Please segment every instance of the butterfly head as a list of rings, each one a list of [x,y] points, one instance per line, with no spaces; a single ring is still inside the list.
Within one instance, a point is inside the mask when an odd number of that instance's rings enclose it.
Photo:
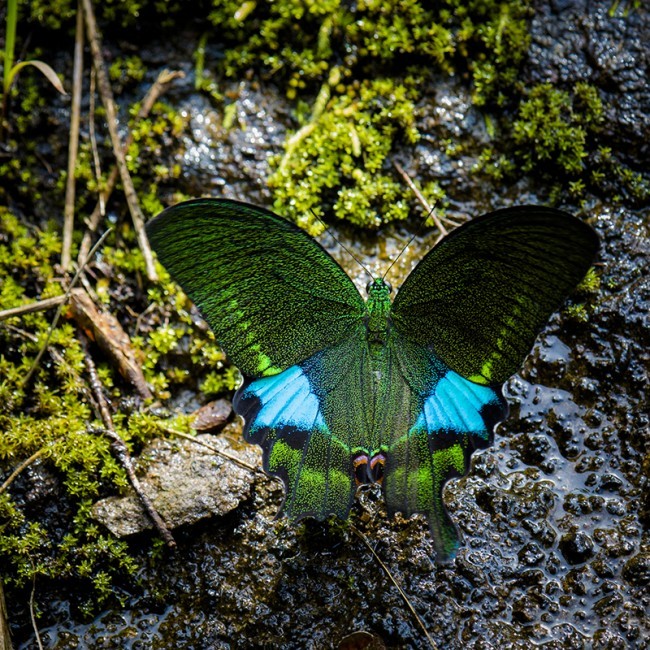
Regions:
[[[370,298],[387,297],[392,291],[392,285],[387,281],[382,278],[375,278],[366,285],[366,290],[369,297]]]

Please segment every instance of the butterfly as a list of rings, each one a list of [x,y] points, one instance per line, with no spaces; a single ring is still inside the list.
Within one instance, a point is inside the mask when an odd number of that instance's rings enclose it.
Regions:
[[[466,222],[441,240],[414,268],[391,301],[391,285],[379,276],[368,284],[366,301],[337,262],[310,236],[290,222],[261,207],[233,200],[195,199],[168,208],[147,225],[148,238],[159,259],[202,313],[223,349],[245,378],[233,401],[235,411],[245,419],[245,440],[262,446],[264,471],[281,478],[286,488],[284,509],[290,518],[348,516],[359,483],[380,483],[389,513],[421,513],[427,516],[439,561],[452,558],[460,539],[442,501],[442,488],[450,478],[466,475],[472,451],[491,445],[494,426],[507,416],[508,408],[500,386],[519,369],[545,322],[586,274],[598,250],[598,239],[591,227],[564,212],[546,207],[521,206],[502,209]]]

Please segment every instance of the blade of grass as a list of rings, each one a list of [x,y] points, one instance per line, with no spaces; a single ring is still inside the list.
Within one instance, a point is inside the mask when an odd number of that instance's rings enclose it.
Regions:
[[[64,271],[69,270],[71,263],[71,250],[74,225],[75,179],[75,169],[78,149],[83,67],[84,30],[83,19],[83,11],[79,0],[77,7],[76,33],[75,38],[73,74],[72,101],[71,107],[68,158],[68,165],[64,213],[63,241],[61,259],[61,265]]]
[[[17,20],[17,0],[8,0],[6,22],[4,61],[4,68],[3,91],[5,97],[11,84],[15,45],[15,40]],[[6,102],[3,96],[3,105]]]

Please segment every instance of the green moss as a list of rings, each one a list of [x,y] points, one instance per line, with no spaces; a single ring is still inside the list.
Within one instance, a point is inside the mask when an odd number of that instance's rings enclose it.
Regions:
[[[299,0],[288,0],[254,5],[253,11],[241,12],[243,5],[237,0],[215,0],[209,18],[214,25],[231,36],[234,46],[225,53],[225,70],[236,77],[245,69],[262,67],[275,77],[279,75],[287,79],[287,94],[291,97],[324,81],[334,65],[342,66],[345,77],[356,77],[358,71],[375,62],[405,67],[418,62],[444,72],[469,71],[475,83],[476,95],[482,103],[497,96],[502,86],[512,84],[529,45],[527,27],[528,3],[488,0],[469,2],[450,0],[432,5],[418,0],[364,0],[355,4],[333,0],[306,3]],[[339,53],[346,53],[342,61]]]
[[[143,80],[147,71],[139,56],[132,55],[130,56],[116,58],[111,64],[109,68],[109,75],[112,87],[114,93],[119,94],[123,92],[127,87],[137,84]]]
[[[52,311],[31,313],[0,322],[0,472],[3,478],[33,454],[39,454],[40,474],[53,477],[49,491],[42,489],[38,508],[12,497],[17,486],[23,491],[29,475],[21,474],[0,496],[0,562],[5,580],[18,588],[31,586],[33,576],[71,585],[79,596],[78,607],[89,613],[107,600],[118,598],[114,582],[129,582],[137,572],[137,561],[124,541],[117,540],[91,518],[91,506],[99,497],[129,488],[125,471],[113,456],[109,439],[102,432],[86,376],[85,355],[78,340],[74,324],[63,319],[51,333],[48,351],[28,385],[23,382],[46,338],[52,316]],[[101,270],[88,276],[96,293],[104,297],[106,309],[119,316],[125,306],[124,295],[129,295],[127,328],[136,349],[141,352],[145,375],[164,397],[184,385],[196,390],[199,384],[221,391],[232,390],[239,375],[228,363],[210,335],[189,313],[187,299],[161,268],[161,283],[151,287],[148,295],[137,286],[144,274],[144,263],[128,221],[118,226],[102,253]],[[29,226],[6,208],[0,208],[0,309],[18,306],[48,295],[59,295],[63,290],[56,267],[61,249],[58,224],[50,223],[43,230]],[[135,455],[151,439],[161,435],[160,418],[145,411],[131,408],[123,399],[134,391],[94,347],[92,353],[112,411],[116,430]],[[39,509],[55,506],[58,515],[43,520]],[[136,309],[142,318],[133,318]]]
[[[392,170],[389,157],[400,138],[414,144],[419,136],[415,126],[416,110],[413,102],[417,81],[408,77],[402,85],[386,79],[363,82],[341,95],[335,95],[321,112],[315,110],[316,116],[288,139],[284,156],[275,161],[276,170],[269,180],[269,184],[274,190],[277,208],[305,227],[316,231],[322,228],[312,212],[323,218],[331,209],[335,216],[365,227],[377,227],[383,222],[407,218],[410,206],[408,195]]]
[[[610,196],[614,201],[627,201],[633,204],[643,204],[650,196],[650,182],[640,173],[632,170],[614,157],[610,149],[599,144],[599,136],[604,118],[605,108],[596,88],[586,83],[581,82],[576,84],[571,92],[559,89],[548,83],[535,86],[524,95],[517,110],[517,116],[511,126],[509,122],[502,123],[502,149],[498,151],[488,146],[481,154],[477,167],[496,180],[512,180],[524,173],[534,175],[550,184],[552,201],[560,201],[567,193],[576,200],[582,200],[588,191],[603,193]]]
[[[146,16],[153,15],[162,25],[170,24],[171,16],[177,15],[184,5],[179,1],[167,0],[151,2],[144,0],[107,0],[96,5],[97,18],[104,24],[111,24],[121,27],[136,25],[139,20],[143,20],[146,11]],[[43,26],[53,30],[59,30],[66,26],[74,26],[77,6],[76,0],[29,0],[25,13],[28,20],[36,22]]]
[[[448,0],[435,6],[418,0],[364,0],[355,4],[333,0],[316,3],[291,0],[260,4],[233,2],[229,0],[214,0],[210,19],[233,44],[225,52],[223,68],[227,75],[239,77],[249,69],[259,70],[284,86],[288,98],[296,100],[296,115],[301,125],[286,141],[284,157],[276,161],[276,170],[270,180],[277,208],[313,232],[320,228],[311,213],[334,215],[363,227],[376,227],[385,222],[407,218],[412,201],[388,160],[401,140],[413,145],[418,136],[415,126],[416,105],[422,97],[423,78],[416,80],[408,67],[468,75],[473,81],[475,104],[501,103],[514,86],[529,44],[527,27],[528,3]],[[380,65],[385,77],[377,80],[376,68]],[[309,119],[305,120],[306,106],[311,106]]]
[[[518,116],[513,125],[513,137],[517,147],[515,154],[522,162],[524,171],[528,172],[538,169],[547,169],[574,179],[582,173],[584,168],[584,159],[587,155],[587,137],[596,133],[602,120],[603,112],[602,105],[594,89],[584,84],[577,84],[573,94],[554,88],[551,84],[540,84],[532,89],[528,97],[520,106]]]
[[[583,323],[588,322],[596,306],[601,287],[601,276],[599,272],[595,267],[591,267],[586,275],[578,286],[573,296],[573,302],[565,307],[564,311],[568,317],[578,322]]]

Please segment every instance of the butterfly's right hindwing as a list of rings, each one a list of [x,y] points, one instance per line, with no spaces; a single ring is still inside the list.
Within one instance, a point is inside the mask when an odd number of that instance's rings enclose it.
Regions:
[[[470,382],[451,370],[429,349],[409,342],[394,331],[389,344],[389,387],[382,401],[381,428],[383,434],[382,447],[387,450],[383,487],[389,512],[401,511],[406,516],[419,512],[427,516],[440,561],[452,557],[458,545],[458,534],[444,506],[442,496],[444,485],[451,478],[466,475],[473,451],[490,445],[495,424],[507,415],[507,407],[500,390]]]
[[[351,280],[322,247],[296,226],[266,210],[248,204],[226,200],[198,199],[179,204],[166,210],[148,224],[147,234],[161,262],[197,306],[210,325],[218,342],[246,377],[258,377],[276,374],[302,361],[317,352],[344,339],[366,314],[365,304]]]

